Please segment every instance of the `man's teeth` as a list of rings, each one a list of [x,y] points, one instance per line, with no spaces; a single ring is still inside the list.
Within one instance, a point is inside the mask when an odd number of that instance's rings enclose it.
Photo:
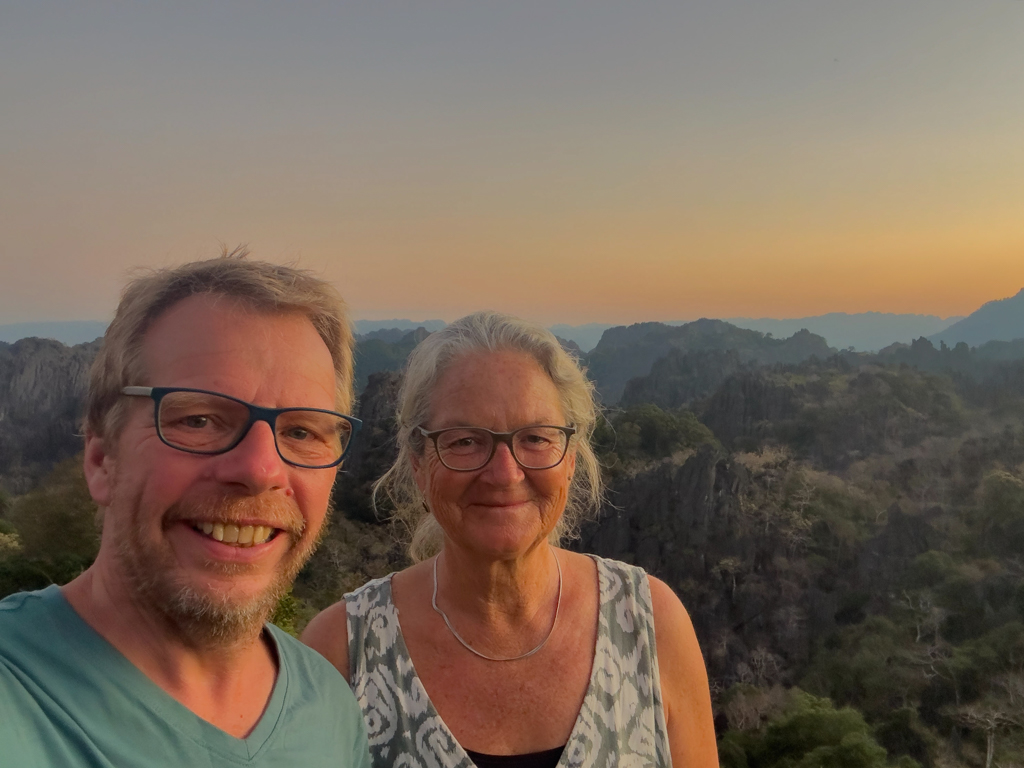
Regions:
[[[275,529],[271,527],[259,525],[254,526],[250,525],[239,526],[231,523],[226,524],[209,522],[203,522],[195,525],[196,529],[220,542],[232,544],[243,547],[249,547],[265,543],[271,536]]]

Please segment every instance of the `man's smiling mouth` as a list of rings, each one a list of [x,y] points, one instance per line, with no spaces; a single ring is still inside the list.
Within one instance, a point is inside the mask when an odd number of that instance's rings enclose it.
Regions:
[[[279,529],[261,525],[239,525],[232,523],[225,523],[205,521],[192,523],[193,529],[219,542],[240,547],[250,547],[266,543],[278,533]]]

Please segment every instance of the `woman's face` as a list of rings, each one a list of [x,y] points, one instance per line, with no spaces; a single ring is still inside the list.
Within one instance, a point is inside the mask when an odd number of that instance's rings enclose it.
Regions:
[[[453,471],[442,465],[431,441],[427,440],[422,456],[414,457],[413,466],[418,486],[450,543],[476,552],[501,558],[521,555],[550,534],[564,510],[570,480],[575,467],[575,451],[571,448],[560,465],[544,470],[521,469],[505,444],[498,444],[492,459],[483,468],[468,472]],[[428,431],[463,426],[483,427],[496,432],[509,432],[524,426],[547,425],[567,426],[555,385],[533,357],[518,351],[474,352],[457,359],[440,378],[431,397],[430,417],[424,426]]]

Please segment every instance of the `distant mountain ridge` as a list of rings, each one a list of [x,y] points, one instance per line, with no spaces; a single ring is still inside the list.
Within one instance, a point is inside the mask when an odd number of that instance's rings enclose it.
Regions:
[[[44,321],[0,325],[0,342],[13,343],[22,339],[32,337],[55,340],[69,346],[90,342],[102,336],[105,332],[108,323],[100,321]]]
[[[842,349],[852,348],[862,352],[875,352],[895,343],[908,343],[917,338],[934,334],[961,320],[961,316],[946,318],[930,315],[871,312],[849,314],[840,312],[808,317],[787,319],[759,318],[726,318],[726,321],[740,327],[771,334],[776,337],[787,337],[804,328],[825,338],[830,345]]]
[[[1024,337],[1024,287],[1015,296],[988,302],[969,316],[928,337],[934,343],[945,342],[949,347],[964,342],[971,346],[978,346],[990,341],[1013,341]]]
[[[559,338],[575,342],[583,352],[588,352],[596,347],[605,331],[614,326],[613,324],[599,323],[590,323],[581,325],[557,324],[548,327]]]
[[[353,328],[356,335],[364,336],[375,332],[389,330],[397,330],[406,332],[413,331],[421,327],[432,332],[445,327],[445,321],[437,319],[418,321],[406,319],[389,319],[385,320],[353,320]]]
[[[585,357],[588,371],[605,403],[615,403],[621,398],[630,379],[648,375],[654,363],[674,349],[685,353],[707,350],[735,350],[740,362],[775,363],[798,363],[812,356],[826,359],[837,352],[820,336],[803,329],[788,339],[776,339],[754,330],[742,329],[724,321],[711,319],[702,319],[680,326],[674,326],[653,322],[611,328],[604,333],[599,344]]]
[[[838,312],[797,318],[756,318],[744,317],[722,318],[723,321],[742,328],[772,335],[777,338],[788,338],[803,328],[825,338],[829,345],[841,349],[853,348],[862,352],[874,352],[896,343],[907,343],[922,336],[930,336],[963,319],[962,315],[944,318],[933,315],[887,313],[879,312],[848,313]],[[557,324],[549,327],[556,335],[576,342],[585,353],[596,347],[604,330],[617,326],[612,324],[590,323],[582,325]],[[681,326],[691,321],[664,321],[667,326]]]

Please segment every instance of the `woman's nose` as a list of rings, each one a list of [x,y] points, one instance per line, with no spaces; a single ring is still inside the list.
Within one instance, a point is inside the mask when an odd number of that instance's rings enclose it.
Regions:
[[[485,468],[485,474],[495,482],[515,482],[522,478],[523,472],[512,453],[510,447],[505,443],[499,443],[495,448],[494,454]]]

